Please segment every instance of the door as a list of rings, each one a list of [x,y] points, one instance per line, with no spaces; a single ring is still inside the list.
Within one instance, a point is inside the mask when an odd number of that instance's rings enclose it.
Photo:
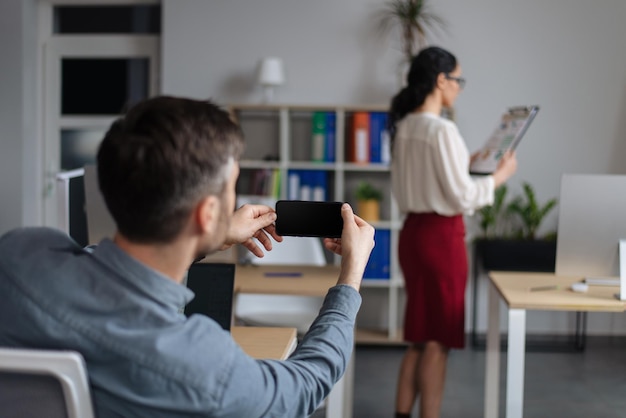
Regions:
[[[42,141],[43,149],[43,183],[42,204],[44,225],[58,227],[60,218],[63,214],[59,213],[56,189],[56,176],[61,172],[75,169],[94,162],[98,146],[109,126],[130,105],[158,93],[159,49],[160,37],[156,34],[58,34],[51,30],[51,35],[42,41],[43,81],[42,89],[43,101]],[[49,5],[43,5],[49,9],[42,15],[52,18],[54,8]]]

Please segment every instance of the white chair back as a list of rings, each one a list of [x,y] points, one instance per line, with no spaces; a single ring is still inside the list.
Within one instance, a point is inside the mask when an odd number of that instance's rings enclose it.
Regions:
[[[72,351],[62,351],[4,348],[0,348],[0,412],[0,416],[7,418],[17,417],[24,418],[46,417],[51,418],[93,418],[94,414],[91,399],[89,385],[83,358],[79,353]]]

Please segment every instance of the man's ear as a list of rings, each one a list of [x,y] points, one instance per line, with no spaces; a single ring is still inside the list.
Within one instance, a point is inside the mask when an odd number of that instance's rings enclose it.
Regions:
[[[219,220],[220,203],[218,197],[211,195],[202,199],[196,206],[194,214],[196,224],[199,230],[205,234],[212,233],[215,229]]]

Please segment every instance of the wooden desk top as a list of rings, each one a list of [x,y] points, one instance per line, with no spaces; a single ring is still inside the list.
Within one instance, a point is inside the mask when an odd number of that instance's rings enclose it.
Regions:
[[[552,273],[505,272],[489,272],[489,276],[500,294],[510,308],[516,309],[575,311],[623,312],[626,308],[626,303],[615,298],[614,294],[619,292],[619,286],[589,286],[589,290],[584,293],[574,292],[569,288],[573,283],[582,281],[583,277],[567,276],[557,276]],[[558,289],[551,290],[529,291],[533,287],[546,286],[557,285]]]
[[[276,359],[283,360],[287,358],[295,348],[297,343],[297,339],[296,328],[260,327],[248,327],[236,326],[231,328],[231,334],[233,338],[242,348],[248,355],[257,359]]]
[[[243,293],[282,294],[313,296],[325,296],[330,288],[336,285],[340,270],[338,266],[313,267],[309,266],[271,266],[267,265],[259,266],[250,265],[244,266],[237,265],[235,272],[235,291]]]

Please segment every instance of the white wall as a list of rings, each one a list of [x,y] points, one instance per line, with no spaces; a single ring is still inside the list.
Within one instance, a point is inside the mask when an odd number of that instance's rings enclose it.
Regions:
[[[33,158],[36,144],[36,122],[34,108],[35,80],[35,56],[36,34],[33,30],[35,26],[35,7],[34,0],[3,0],[0,4],[0,54],[2,58],[0,66],[0,195],[2,199],[0,206],[0,234],[11,228],[34,222],[36,208],[34,196],[37,192],[33,183],[39,162]]]
[[[372,0],[313,1],[263,0],[254,2],[243,0],[218,1],[186,0],[182,2],[165,0],[163,4],[163,92],[213,98],[223,102],[258,102],[261,98],[261,91],[255,84],[255,71],[259,60],[266,56],[278,56],[284,60],[287,74],[287,84],[277,90],[277,100],[286,103],[387,103],[387,97],[395,87],[394,53],[386,51],[388,44],[387,40],[378,40],[371,32],[371,22],[368,15],[372,10]]]
[[[21,34],[22,22],[21,15],[22,9],[20,0],[8,0],[3,2],[0,11],[0,54],[2,58],[0,84],[0,141],[2,148],[0,155],[0,192],[3,197],[0,207],[0,232],[4,231],[10,227],[20,225],[22,218],[22,186],[19,180],[22,164],[22,126],[21,122],[22,114],[22,75],[22,51],[20,47],[22,38]]]
[[[457,55],[469,83],[456,104],[457,122],[471,150],[478,148],[493,130],[501,112],[511,105],[540,104],[541,110],[518,150],[519,169],[511,184],[512,192],[520,191],[522,180],[533,184],[540,202],[559,195],[560,175],[565,172],[626,174],[626,52],[623,46],[626,37],[626,3],[622,0],[532,0],[522,1],[484,0],[438,0],[430,2],[432,10],[447,21],[447,32],[430,35],[431,43],[445,47]],[[314,1],[268,0],[247,1],[163,0],[163,93],[203,98],[212,97],[221,103],[240,102],[255,103],[261,101],[261,91],[254,81],[257,62],[264,56],[278,56],[284,59],[288,82],[277,90],[277,101],[292,104],[387,104],[398,87],[398,64],[401,58],[397,36],[379,36],[372,14],[384,2],[371,0],[320,0]],[[529,329],[538,332],[567,332],[571,327],[572,315],[538,313],[530,316]],[[598,333],[626,333],[625,315],[592,314],[588,331]],[[486,294],[481,290],[480,328],[485,329]],[[544,223],[543,231],[556,228],[557,210]]]
[[[42,186],[43,158],[43,152],[40,139],[40,128],[39,123],[41,114],[38,99],[38,91],[41,85],[41,80],[38,80],[38,32],[32,29],[38,27],[37,0],[22,0],[22,92],[22,170],[22,225],[40,225],[42,217],[41,196],[43,192]]]
[[[595,2],[579,0],[530,0],[522,2],[495,0],[440,0],[431,3],[432,10],[448,21],[447,32],[431,35],[431,43],[440,45],[457,54],[469,83],[456,104],[457,122],[471,150],[478,148],[492,131],[502,111],[510,105],[540,104],[541,111],[518,150],[519,170],[511,185],[514,191],[519,191],[521,181],[529,181],[534,185],[540,202],[558,195],[560,175],[565,172],[598,173],[626,173],[626,100],[626,48],[622,48],[626,35],[626,3],[622,0],[602,0]],[[352,103],[387,104],[398,86],[399,41],[394,36],[380,37],[372,15],[382,2],[370,0],[320,0],[313,2],[282,0],[245,1],[164,0],[162,89],[164,93],[215,99],[221,102],[260,102],[261,92],[254,82],[255,69],[260,58],[273,55],[282,57],[286,66],[287,84],[277,89],[277,101],[286,103],[323,104]],[[543,229],[556,228],[556,210]]]

